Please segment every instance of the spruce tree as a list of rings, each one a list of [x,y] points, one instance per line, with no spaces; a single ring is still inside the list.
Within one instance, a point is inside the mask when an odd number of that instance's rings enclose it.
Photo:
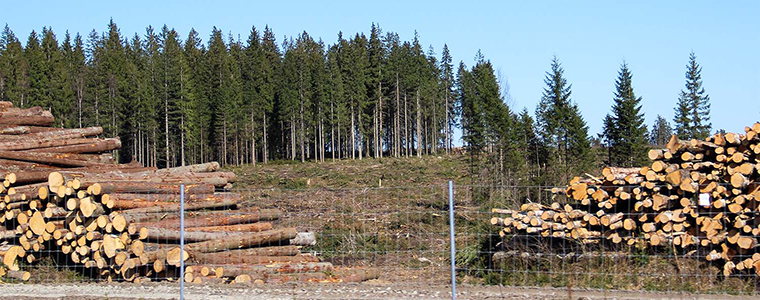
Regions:
[[[28,87],[28,64],[24,55],[24,50],[21,43],[6,23],[0,38],[0,100],[5,101],[11,101],[15,106],[24,107],[24,102]]]
[[[441,77],[440,79],[443,91],[444,109],[445,116],[444,121],[444,137],[445,135],[444,146],[447,154],[450,153],[453,142],[453,127],[457,125],[456,114],[457,116],[455,103],[454,80],[453,68],[451,55],[447,45],[445,43],[442,52],[442,56],[440,64],[441,68]]]
[[[672,129],[670,125],[666,119],[658,115],[652,127],[650,135],[650,144],[658,146],[662,146],[666,145],[670,138],[673,133]]]
[[[261,43],[262,59],[260,69],[260,73],[261,83],[259,87],[259,92],[261,99],[262,110],[261,114],[262,122],[263,141],[262,146],[262,162],[267,163],[269,157],[270,145],[268,137],[272,126],[273,112],[276,93],[277,81],[276,73],[281,63],[281,54],[278,48],[274,34],[270,27],[266,26],[263,34]]]
[[[41,50],[44,58],[43,62],[44,66],[43,74],[48,85],[46,89],[46,93],[45,97],[49,102],[44,106],[50,108],[53,115],[62,117],[56,119],[58,126],[65,127],[70,127],[73,120],[69,117],[73,104],[73,94],[70,88],[70,83],[65,61],[56,37],[51,28],[43,28],[41,44]],[[70,38],[67,37],[65,44],[69,43]]]
[[[183,48],[184,59],[187,67],[187,71],[182,73],[187,77],[188,86],[186,91],[189,98],[182,101],[181,108],[184,124],[183,129],[186,151],[190,153],[185,155],[189,163],[197,163],[201,161],[201,150],[202,144],[200,139],[204,113],[201,109],[204,90],[202,60],[203,57],[201,40],[197,31],[191,29],[185,42]]]
[[[558,170],[562,180],[566,180],[573,174],[577,174],[589,169],[592,161],[590,142],[588,135],[588,128],[579,111],[577,104],[573,103],[571,99],[571,86],[564,77],[564,70],[556,56],[552,60],[550,71],[546,73],[545,81],[546,87],[536,110],[536,120],[543,143],[552,148],[553,154],[549,164],[554,164]]]
[[[24,51],[24,56],[28,66],[28,93],[21,100],[22,106],[41,106],[49,110],[51,103],[51,99],[48,92],[50,85],[49,80],[45,74],[46,68],[46,64],[37,33],[33,30],[28,37]]]
[[[527,109],[525,109],[516,117],[515,132],[515,139],[517,142],[523,156],[523,160],[526,164],[525,168],[528,170],[528,174],[530,179],[527,183],[538,183],[533,180],[542,175],[540,166],[546,163],[547,153],[536,133],[535,123],[533,118],[529,114]]]
[[[474,77],[463,62],[460,62],[457,74],[457,96],[461,104],[462,116],[461,114],[464,146],[473,157],[482,152],[486,145],[485,121],[483,112],[484,108],[477,94]]]
[[[344,136],[346,132],[347,117],[348,111],[346,103],[344,80],[341,68],[341,64],[343,60],[341,52],[343,39],[340,35],[338,42],[330,47],[327,54],[327,81],[328,83],[327,94],[329,105],[329,109],[330,143],[329,147],[332,159],[341,158],[343,157],[342,149],[345,149],[344,145],[346,140]]]
[[[707,138],[711,134],[710,111],[710,100],[709,96],[702,85],[701,72],[702,69],[696,61],[696,57],[693,51],[689,56],[689,61],[687,65],[685,89],[680,92],[675,111],[674,123],[676,133],[680,139],[688,139],[692,138],[701,139]]]
[[[382,150],[382,141],[379,135],[382,130],[382,126],[383,84],[382,86],[383,61],[385,49],[380,38],[382,31],[379,26],[373,23],[371,27],[369,40],[367,44],[367,58],[368,62],[366,70],[367,78],[366,84],[368,93],[368,110],[367,114],[372,116],[371,125],[372,147],[374,149],[373,154],[376,157],[380,157]]]
[[[226,99],[231,95],[229,77],[230,79],[229,56],[228,49],[223,39],[221,30],[214,27],[210,38],[205,60],[207,63],[206,67],[207,77],[209,81],[208,94],[208,104],[205,108],[209,113],[209,120],[207,126],[208,148],[214,150],[211,154],[211,159],[217,160],[224,165],[228,163],[227,119],[229,116],[229,111],[224,110]]]
[[[608,142],[609,160],[609,165],[631,167],[641,165],[646,163],[647,131],[644,121],[644,115],[641,111],[641,97],[636,97],[632,85],[632,74],[626,63],[623,63],[619,72],[615,83],[616,89],[612,111],[611,120],[605,120],[605,129],[604,134]]]

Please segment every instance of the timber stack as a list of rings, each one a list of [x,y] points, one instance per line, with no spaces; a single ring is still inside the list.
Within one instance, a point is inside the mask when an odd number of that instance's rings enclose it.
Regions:
[[[718,133],[704,140],[680,140],[673,135],[664,149],[651,149],[648,154],[652,165],[634,168],[605,167],[600,177],[574,178],[566,187],[553,189],[555,202],[549,204],[525,203],[517,210],[494,208],[490,224],[501,227],[500,234],[504,238],[517,235],[561,239],[587,244],[625,244],[641,248],[663,248],[699,256],[717,265],[725,276],[736,274],[760,274],[760,129],[760,123],[756,123],[741,133]]]
[[[5,280],[27,281],[33,275],[21,265],[33,265],[43,259],[52,259],[56,265],[74,269],[97,280],[141,282],[156,280],[181,280],[194,283],[236,283],[305,281],[329,282],[362,281],[379,277],[375,270],[339,268],[312,255],[301,253],[301,246],[314,240],[303,241],[303,235],[294,228],[275,228],[272,222],[282,216],[279,210],[245,206],[239,194],[230,192],[236,174],[218,170],[219,164],[214,162],[163,169],[145,167],[138,162],[119,164],[111,152],[121,147],[119,138],[98,138],[104,132],[101,127],[66,129],[52,127],[56,120],[49,112],[39,108],[16,108],[9,102],[0,102],[0,235],[1,277]],[[184,185],[185,232],[180,231],[180,185]],[[180,264],[186,264],[185,273],[180,274]],[[184,237],[185,250],[181,251],[179,244]]]

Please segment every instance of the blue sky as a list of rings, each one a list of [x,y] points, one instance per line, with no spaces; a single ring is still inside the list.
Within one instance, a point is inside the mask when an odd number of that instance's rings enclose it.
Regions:
[[[545,71],[549,69],[551,57],[556,54],[565,68],[565,74],[573,89],[573,95],[594,135],[601,130],[601,119],[611,110],[614,82],[621,63],[625,60],[632,71],[635,93],[643,98],[643,110],[649,127],[659,113],[670,121],[679,91],[683,88],[685,67],[690,52],[694,51],[703,69],[704,86],[712,100],[712,127],[735,131],[760,120],[760,1],[637,1],[633,4],[625,4],[620,1],[485,1],[470,3],[466,1],[289,1],[261,3],[250,1],[72,1],[15,1],[4,4],[0,14],[0,23],[7,23],[23,42],[33,28],[38,31],[44,26],[52,27],[62,40],[65,29],[86,36],[91,30],[104,31],[111,17],[118,24],[123,35],[143,34],[148,24],[159,28],[164,24],[177,29],[184,38],[193,26],[206,40],[213,26],[246,38],[252,25],[262,29],[268,23],[279,39],[305,31],[332,44],[340,30],[346,35],[368,31],[372,22],[378,23],[385,31],[398,32],[403,40],[411,39],[416,29],[424,46],[432,45],[439,55],[443,44],[447,43],[456,61],[462,60],[470,66],[478,49],[492,62],[504,81],[509,83],[510,105],[515,110],[526,108],[532,113],[541,96]]]

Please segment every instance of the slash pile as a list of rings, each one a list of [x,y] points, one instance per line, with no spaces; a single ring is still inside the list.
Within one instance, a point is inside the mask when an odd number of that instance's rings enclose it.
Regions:
[[[111,152],[121,147],[119,138],[97,138],[103,131],[101,127],[66,129],[50,127],[56,122],[52,115],[38,107],[25,109],[15,108],[8,102],[0,102],[0,233],[2,262],[0,277],[26,281],[33,275],[23,270],[22,265],[33,265],[44,258],[52,259],[56,266],[72,269],[98,280],[142,282],[160,279],[183,280],[196,283],[316,281],[323,282],[362,281],[378,277],[377,271],[366,269],[340,269],[312,255],[300,253],[302,235],[294,228],[274,228],[271,222],[282,216],[279,210],[243,206],[240,194],[228,192],[236,178],[234,173],[217,171],[219,165],[214,162],[164,169],[145,167],[136,162],[118,165]],[[186,218],[184,234],[180,230],[180,184],[184,184]],[[184,253],[179,246],[182,233],[186,244]],[[179,270],[183,259],[188,266],[182,275]]]
[[[556,196],[568,200],[545,205],[534,203],[523,204],[519,210],[491,209],[497,216],[491,218],[491,224],[502,227],[501,236],[520,235],[565,239],[582,243],[595,243],[626,244],[638,247],[673,247],[696,254],[722,267],[722,273],[726,276],[738,273],[754,273],[760,275],[760,172],[760,122],[745,128],[745,134],[719,133],[704,140],[681,141],[674,135],[664,149],[649,150],[651,165],[638,168],[604,168],[600,178],[589,175],[590,179],[574,178],[567,187],[552,189]]]

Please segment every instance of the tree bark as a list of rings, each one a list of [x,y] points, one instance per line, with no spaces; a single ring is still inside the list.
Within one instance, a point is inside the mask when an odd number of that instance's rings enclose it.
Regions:
[[[422,147],[421,114],[420,99],[419,92],[419,88],[416,93],[416,101],[417,113],[416,124],[417,146],[417,156],[421,158],[422,152],[421,154]]]

